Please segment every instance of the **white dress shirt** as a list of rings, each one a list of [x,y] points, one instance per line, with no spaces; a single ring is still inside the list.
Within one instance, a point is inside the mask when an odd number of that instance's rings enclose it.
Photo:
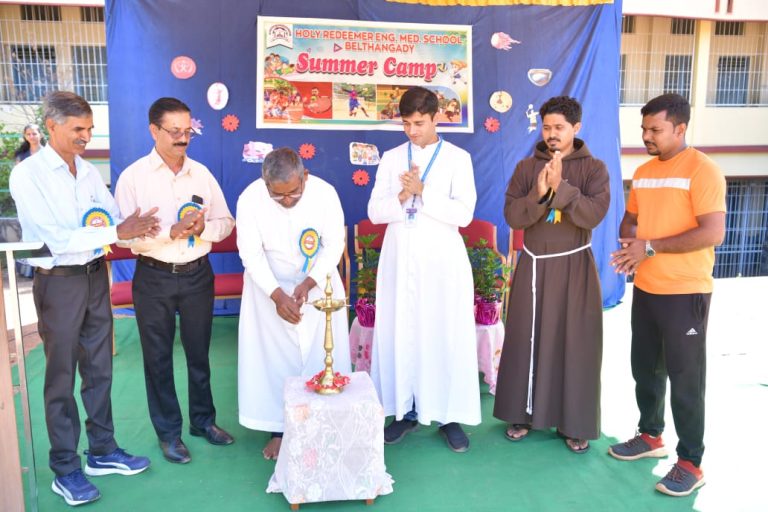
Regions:
[[[16,165],[10,176],[10,190],[15,201],[24,241],[43,241],[50,250],[52,257],[28,259],[29,264],[49,269],[54,266],[65,265],[81,265],[102,255],[101,248],[115,242],[117,238],[116,225],[122,221],[118,207],[103,182],[97,169],[79,156],[75,156],[76,177],[71,174],[66,163],[51,145],[47,145],[35,154]],[[108,227],[83,227],[83,216],[92,208],[102,208],[112,216],[113,225]]]
[[[161,231],[155,238],[135,239],[130,244],[132,251],[167,263],[186,263],[197,259],[210,252],[212,242],[221,241],[230,234],[234,226],[234,221],[218,182],[204,165],[186,156],[180,171],[175,175],[154,148],[149,154],[139,159],[123,171],[116,184],[115,197],[123,216],[131,215],[138,206],[142,213],[156,206],[160,210],[155,214],[160,220]],[[171,226],[178,222],[178,212],[182,205],[192,201],[193,194],[203,199],[202,206],[208,209],[205,215],[205,228],[193,246],[189,246],[188,237],[171,240],[170,233]]]

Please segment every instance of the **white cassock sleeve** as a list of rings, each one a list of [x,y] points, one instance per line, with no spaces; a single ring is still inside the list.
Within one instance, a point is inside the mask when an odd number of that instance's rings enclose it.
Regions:
[[[476,192],[473,173],[473,168],[470,155],[463,151],[450,153],[450,159],[446,162],[453,167],[453,170],[449,196],[426,183],[422,193],[423,213],[444,223],[461,227],[467,226],[472,220],[476,202]]]
[[[264,251],[262,235],[257,220],[260,214],[257,201],[253,189],[247,189],[238,200],[236,214],[237,242],[240,256],[245,270],[257,286],[269,297],[278,288],[279,284],[272,271]]]
[[[377,170],[375,184],[368,205],[368,216],[373,224],[387,224],[404,220],[404,215],[398,195],[401,189],[398,177],[400,173],[397,167],[397,159],[391,150],[383,154]]]
[[[345,238],[344,215],[340,200],[335,190],[331,189],[326,199],[321,206],[326,211],[325,222],[320,233],[322,247],[313,266],[308,275],[312,278],[320,289],[324,290],[326,275],[333,272],[341,257],[346,242]]]

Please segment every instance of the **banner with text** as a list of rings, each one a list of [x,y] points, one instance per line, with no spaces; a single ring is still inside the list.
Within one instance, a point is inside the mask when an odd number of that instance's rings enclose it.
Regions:
[[[409,87],[422,86],[434,91],[438,95],[439,109],[436,117],[443,132],[472,132],[472,27],[464,25],[441,25],[276,17],[258,17],[256,128],[315,129],[402,130],[398,106],[401,96]]]

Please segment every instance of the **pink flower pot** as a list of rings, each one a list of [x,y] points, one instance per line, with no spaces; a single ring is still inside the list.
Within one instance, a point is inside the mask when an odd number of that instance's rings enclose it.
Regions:
[[[493,325],[497,323],[501,316],[501,310],[502,302],[487,302],[480,300],[475,304],[475,319],[477,324],[484,325]]]
[[[355,306],[355,311],[360,325],[364,327],[373,327],[375,322],[375,303],[369,303],[367,299],[363,298],[356,301]]]

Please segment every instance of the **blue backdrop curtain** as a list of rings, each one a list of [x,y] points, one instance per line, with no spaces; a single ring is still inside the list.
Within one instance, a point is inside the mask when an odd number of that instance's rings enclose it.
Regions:
[[[618,227],[625,208],[619,158],[618,88],[621,16],[621,0],[611,4],[575,7],[522,5],[486,7],[441,7],[387,2],[383,0],[138,0],[126,1],[106,0],[111,174],[113,185],[125,167],[151,150],[152,140],[148,131],[147,110],[155,98],[174,95],[187,103],[204,126],[203,135],[191,141],[189,156],[205,164],[219,181],[233,213],[241,190],[261,175],[261,165],[242,162],[242,146],[250,140],[297,148],[305,142],[316,146],[316,156],[305,163],[311,172],[334,184],[341,198],[349,227],[366,217],[366,207],[372,186],[358,187],[351,180],[352,171],[360,167],[349,162],[348,144],[354,141],[376,144],[382,152],[405,141],[402,132],[256,129],[256,83],[258,66],[256,56],[256,21],[258,15],[399,22],[460,24],[473,26],[473,70],[474,134],[445,134],[445,138],[469,151],[473,159],[478,200],[474,217],[491,221],[498,226],[500,248],[507,248],[509,228],[503,217],[504,192],[516,163],[531,154],[541,132],[527,133],[528,119],[525,114],[529,104],[537,108],[551,96],[570,95],[581,101],[584,111],[581,134],[594,155],[605,162],[611,174],[611,206],[605,219],[594,232],[593,249],[601,277],[604,305],[617,305],[624,293],[624,279],[615,275],[608,264],[610,251],[617,247]],[[231,96],[225,109],[216,112],[207,104],[206,91],[212,82],[224,82]],[[186,81],[175,78],[170,71],[170,62],[178,55],[190,56],[197,64],[196,74]],[[512,109],[500,115],[489,107],[489,97],[496,90],[508,90],[514,101]],[[490,36],[501,31],[522,42],[506,52],[491,47]],[[236,255],[214,255],[215,270],[233,272],[242,269]],[[551,68],[552,80],[541,88],[527,80],[529,68]],[[237,131],[230,133],[221,128],[222,117],[234,113],[241,120]],[[490,134],[482,124],[489,115],[500,119],[500,130]],[[115,280],[129,279],[133,269],[131,264],[116,266]],[[228,300],[219,310],[235,312],[239,304]]]

